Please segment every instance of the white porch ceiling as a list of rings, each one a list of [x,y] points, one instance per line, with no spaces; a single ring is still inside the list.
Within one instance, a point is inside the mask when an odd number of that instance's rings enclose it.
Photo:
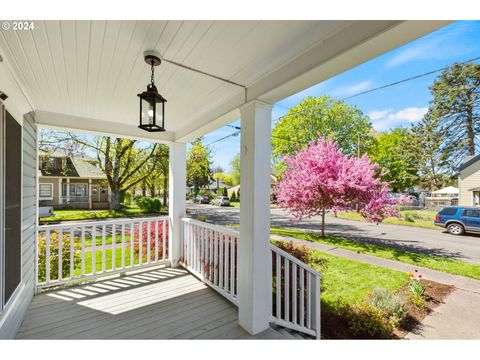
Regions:
[[[144,91],[150,76],[150,70],[143,60],[143,51],[154,50],[165,58],[230,80],[247,86],[247,100],[258,99],[272,103],[432,31],[448,23],[436,21],[156,21],[36,21],[34,31],[0,31],[0,54],[4,59],[0,66],[7,66],[28,101],[20,102],[13,98],[8,100],[22,112],[37,110],[39,123],[49,126],[167,141],[178,140],[184,141],[228,123],[238,117],[238,109],[245,101],[245,89],[164,62],[155,69],[155,81],[160,92],[168,101],[166,108],[166,134],[149,134],[138,129],[138,93]]]

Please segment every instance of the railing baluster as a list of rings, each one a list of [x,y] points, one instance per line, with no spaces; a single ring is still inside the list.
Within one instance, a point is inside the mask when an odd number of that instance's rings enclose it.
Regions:
[[[122,253],[121,260],[121,266],[123,270],[125,267],[125,225],[126,224],[122,223],[121,235],[122,241],[122,246],[121,255]]]
[[[275,254],[276,266],[276,317],[280,319],[282,318],[281,313],[281,282],[282,284],[281,277],[281,259],[279,254],[273,253]]]
[[[112,241],[112,264],[111,268],[114,272],[116,269],[116,228],[115,224],[112,224],[112,233],[111,237]]]
[[[81,276],[85,275],[85,226],[81,226],[81,272],[79,276]]]
[[[219,231],[219,281],[218,286],[222,288],[224,287],[223,283],[224,283],[223,279],[224,273],[224,266],[223,268],[224,260],[223,241],[223,233]]]
[[[209,275],[209,279],[212,283],[214,279],[213,271],[214,271],[213,263],[214,259],[213,248],[214,239],[213,238],[213,232],[210,228],[209,231]]]
[[[134,222],[131,222],[130,227],[130,267],[132,267],[133,269],[134,263],[134,247],[135,229]]]
[[[154,256],[155,262],[157,262],[159,257],[158,254],[159,250],[158,235],[158,228],[160,224],[158,221],[154,221],[155,233],[155,258]]]
[[[63,233],[62,229],[59,229],[58,234],[58,279],[59,281],[62,280],[63,276],[63,248],[62,244],[63,240]]]
[[[150,264],[150,259],[151,251],[150,246],[151,248],[151,222],[149,221],[148,220],[146,224],[147,228],[147,264]]]
[[[102,224],[102,273],[105,272],[106,268],[106,225],[104,224]]]
[[[290,261],[289,260],[285,258],[284,261],[284,308],[285,306],[284,315],[285,321],[287,321],[288,322],[290,318],[289,314],[290,310],[289,301],[289,265]]]
[[[162,223],[162,259],[165,260],[167,259],[166,251],[167,249],[167,230],[166,228],[167,220],[163,220]],[[182,250],[183,252],[183,248],[182,246]]]
[[[233,296],[235,292],[235,290],[234,292],[235,286],[235,256],[234,237],[231,235],[229,235],[230,241],[230,256],[231,254],[230,263],[230,290],[232,294]]]
[[[311,317],[312,313],[311,308],[311,292],[312,288],[311,283],[311,274],[307,272],[307,324],[307,328],[311,328],[312,319]]]
[[[46,283],[48,284],[50,281],[50,269],[51,265],[50,260],[50,235],[51,237],[50,229],[47,229],[46,232],[46,256]]]
[[[141,265],[143,261],[143,223],[141,220],[138,225],[139,241],[138,250],[139,248],[139,256],[138,265]]]
[[[297,325],[297,269],[298,265],[294,263],[292,263],[292,322]]]
[[[213,273],[214,277],[213,282],[215,285],[218,285],[218,233],[217,231],[213,231],[214,247],[214,254]]]
[[[92,231],[92,274],[96,274],[96,227],[94,224],[92,227],[91,233]]]
[[[72,278],[74,277],[74,242],[75,240],[73,227],[70,231],[70,272],[69,277]]]
[[[304,305],[305,293],[304,278],[304,274],[305,270],[302,268],[300,268],[300,318],[299,325],[304,327],[305,323],[304,315],[305,307],[304,309],[305,303]]]

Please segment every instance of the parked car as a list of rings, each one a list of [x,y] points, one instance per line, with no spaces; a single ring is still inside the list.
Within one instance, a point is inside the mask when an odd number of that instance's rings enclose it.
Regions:
[[[224,196],[225,197],[217,197],[211,201],[213,205],[224,206],[230,206],[230,202],[229,198]]]
[[[444,207],[436,216],[434,222],[435,225],[446,228],[449,233],[455,235],[461,235],[467,232],[471,232],[480,233],[480,208],[470,207]]]
[[[50,217],[54,215],[53,212],[53,207],[51,206],[40,206],[39,208],[38,217],[41,218]]]
[[[194,203],[203,204],[209,204],[209,198],[205,196],[203,196],[199,195],[195,197],[193,201]]]

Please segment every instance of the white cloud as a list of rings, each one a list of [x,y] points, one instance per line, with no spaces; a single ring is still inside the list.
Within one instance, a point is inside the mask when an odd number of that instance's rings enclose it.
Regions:
[[[366,80],[358,83],[343,87],[341,87],[329,92],[329,94],[335,97],[345,97],[353,95],[363,91],[365,91],[371,88],[374,82],[370,80]]]
[[[373,121],[381,119],[388,115],[390,112],[390,110],[382,110],[380,111],[373,111],[368,114],[369,118]]]
[[[426,107],[408,107],[396,112],[388,109],[382,110],[375,110],[369,113],[368,115],[374,126],[377,130],[382,131],[400,125],[402,125],[406,122],[413,122],[420,121],[429,109]]]

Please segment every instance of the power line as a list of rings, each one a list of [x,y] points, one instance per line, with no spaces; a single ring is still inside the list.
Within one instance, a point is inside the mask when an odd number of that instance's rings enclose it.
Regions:
[[[342,98],[336,101],[342,101],[366,94],[401,84],[410,81],[430,75],[438,72],[446,70],[452,67],[451,65],[445,67],[433,70],[420,74],[413,76],[394,82],[380,86],[376,88],[364,91]],[[226,125],[226,126],[234,128],[238,131],[224,137],[208,144],[205,146],[209,146],[211,145],[227,139],[233,136],[238,136],[242,127],[231,125]],[[287,116],[294,115],[302,113],[319,108],[321,106],[311,106],[313,107],[292,112],[290,112],[275,119],[273,121],[279,120]],[[463,65],[480,59],[480,56],[473,58],[456,64]],[[273,135],[271,136],[285,141],[294,142],[293,140]],[[277,103],[276,105],[285,109],[290,111],[290,109],[282,105]]]

